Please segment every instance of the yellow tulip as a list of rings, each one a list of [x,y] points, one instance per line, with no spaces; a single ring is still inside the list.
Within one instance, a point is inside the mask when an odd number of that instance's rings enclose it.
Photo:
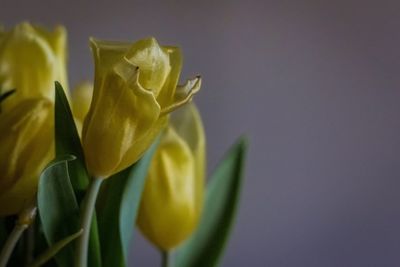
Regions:
[[[87,82],[82,82],[75,87],[72,92],[72,104],[71,102],[73,117],[74,115],[74,121],[78,132],[81,138],[82,129],[84,120],[89,110],[93,92],[93,83]]]
[[[204,132],[200,117],[194,105],[189,105],[172,115],[172,120],[164,133],[160,144],[152,160],[142,198],[138,215],[138,225],[143,234],[154,244],[162,250],[167,251],[175,247],[190,236],[195,229],[202,209],[205,166],[205,141]]]
[[[89,110],[93,92],[93,86],[94,85],[89,82],[82,82],[75,87],[72,92],[72,109],[75,120],[76,119],[82,122],[83,122]]]
[[[193,94],[199,90],[201,82],[200,76],[190,80],[184,86],[177,86],[183,60],[179,48],[159,46],[155,39],[149,38],[132,44],[103,41],[91,39],[91,46],[95,61],[95,73],[93,97],[89,111],[84,122],[82,136],[83,146],[89,171],[93,176],[105,178],[124,169],[137,161],[147,149],[167,123],[168,118],[167,114],[191,100]]]
[[[9,109],[21,100],[34,97],[44,97],[54,101],[54,81],[59,81],[65,88],[67,87],[66,66],[66,32],[64,28],[60,26],[55,28],[54,32],[50,32],[37,26],[33,26],[25,22],[15,26],[11,31],[0,31],[0,94],[4,90],[17,89],[16,93],[2,104],[3,111]]]
[[[19,213],[24,206],[33,199],[36,193],[39,174],[54,155],[52,138],[53,136],[53,103],[45,98],[32,98],[21,101],[8,111],[0,113],[0,214],[1,216]]]

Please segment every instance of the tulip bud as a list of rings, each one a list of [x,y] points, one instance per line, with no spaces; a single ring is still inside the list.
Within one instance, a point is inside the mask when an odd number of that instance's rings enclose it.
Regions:
[[[53,104],[48,100],[44,98],[26,99],[18,103],[10,111],[0,113],[0,211],[0,215],[9,215],[18,213],[35,195],[37,189],[38,179],[40,173],[53,156],[53,144],[52,140],[53,132]]]
[[[72,112],[74,117],[74,121],[78,132],[81,138],[82,129],[84,120],[89,110],[93,92],[93,86],[94,85],[89,82],[82,82],[75,87],[72,92],[72,99],[71,97],[72,103]]]
[[[151,38],[142,40],[132,44],[91,40],[91,45],[95,61],[95,76],[93,97],[90,108],[83,125],[82,140],[88,169],[91,174],[97,177],[107,177],[120,171],[136,162],[148,148],[167,123],[168,113],[191,100],[192,96],[200,89],[201,80],[199,76],[182,86],[177,86],[182,63],[181,54],[179,48],[159,46],[155,39]]]
[[[72,100],[73,114],[75,118],[82,122],[83,122],[89,110],[93,92],[93,86],[94,85],[89,82],[82,82],[76,86],[72,92]]]
[[[59,81],[65,87],[67,86],[66,69],[66,30],[62,27],[57,27],[53,32],[49,32],[39,27],[31,25],[25,22],[18,25],[9,31],[4,31],[0,33],[0,94],[4,90],[17,89],[15,95],[7,101],[2,104],[3,111],[9,109],[14,105],[23,99],[30,98],[45,97],[53,101],[54,97],[54,81]]]
[[[152,160],[141,201],[138,217],[138,225],[143,234],[154,244],[162,250],[167,251],[175,247],[190,236],[196,227],[202,209],[205,165],[205,143],[204,132],[200,117],[194,105],[189,105],[173,114],[171,122],[164,133],[160,144]]]

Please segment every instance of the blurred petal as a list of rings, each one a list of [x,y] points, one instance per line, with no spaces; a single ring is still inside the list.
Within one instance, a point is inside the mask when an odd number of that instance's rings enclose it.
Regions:
[[[195,172],[196,186],[195,184],[196,192],[195,192],[197,207],[197,214],[200,214],[201,212],[203,200],[204,180],[206,173],[206,141],[204,127],[198,110],[195,104],[191,103],[174,112],[173,116],[171,116],[171,124],[174,128],[179,136],[186,141],[190,148],[194,156],[195,164]]]
[[[172,249],[189,237],[197,225],[202,208],[203,198],[205,166],[205,141],[204,132],[200,117],[194,105],[189,105],[179,110],[179,114],[173,114],[171,121],[153,158],[150,168],[142,198],[138,218],[138,226],[147,238],[154,244],[165,251]]]
[[[74,117],[82,122],[83,122],[85,117],[87,114],[89,110],[93,92],[93,86],[94,85],[89,82],[82,82],[76,86],[72,92],[72,104]]]
[[[7,90],[16,88],[17,92],[8,101],[4,103],[3,108],[7,109],[23,99],[34,97],[45,97],[53,101],[54,97],[54,81],[58,80],[66,87],[65,50],[66,36],[64,28],[58,28],[53,32],[46,32],[27,23],[21,23],[9,32],[3,33],[0,44],[0,90]]]
[[[140,228],[151,241],[163,250],[167,250],[176,246],[185,239],[193,230],[196,224],[195,205],[194,179],[195,167],[192,153],[187,145],[176,133],[172,128],[168,128],[154,157],[150,168],[142,198],[138,221]]]
[[[2,130],[0,136],[0,215],[7,215],[17,213],[27,199],[29,200],[35,195],[39,173],[50,160],[53,155],[53,144],[52,140],[53,132],[53,106],[50,101],[43,99],[28,99],[19,103],[9,112],[0,114],[0,127]]]
[[[59,79],[55,79],[62,84],[64,89],[68,92],[67,66],[67,32],[64,26],[56,26],[53,32],[49,32],[49,31],[41,27],[37,26],[33,26],[38,34],[47,40],[48,43],[51,47],[55,56],[58,61],[59,71],[58,75]]]

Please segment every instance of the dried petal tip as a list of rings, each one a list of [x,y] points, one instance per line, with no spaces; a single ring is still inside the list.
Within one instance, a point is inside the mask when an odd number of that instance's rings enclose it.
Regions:
[[[196,76],[196,77],[192,79],[188,79],[183,85],[178,85],[176,89],[175,97],[174,101],[171,105],[166,107],[161,110],[161,115],[164,115],[169,113],[173,111],[191,101],[194,95],[199,91],[200,91],[202,81],[201,76]]]

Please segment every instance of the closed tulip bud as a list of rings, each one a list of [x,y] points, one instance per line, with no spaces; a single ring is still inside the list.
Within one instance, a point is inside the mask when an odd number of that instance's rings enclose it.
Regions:
[[[138,217],[138,225],[143,234],[155,245],[161,249],[167,251],[177,246],[191,235],[197,225],[202,208],[205,166],[205,141],[204,132],[200,117],[194,105],[190,105],[173,114],[171,122],[162,137],[161,142],[152,160],[141,201]]]
[[[72,92],[72,104],[73,114],[75,118],[82,122],[83,122],[89,110],[93,92],[93,86],[94,85],[89,82],[82,82],[75,87]]]
[[[93,176],[105,178],[124,169],[137,161],[147,149],[167,123],[168,113],[191,100],[193,94],[199,90],[201,81],[199,77],[188,81],[184,86],[177,86],[181,69],[182,61],[181,51],[177,48],[159,46],[155,39],[151,38],[142,40],[132,44],[91,40],[91,46],[95,61],[95,73],[93,97],[90,108],[83,125],[82,140],[88,169]]]
[[[23,99],[30,98],[44,97],[54,101],[54,81],[58,81],[65,87],[67,86],[66,69],[66,30],[62,27],[58,27],[52,32],[47,31],[39,27],[31,25],[25,22],[18,25],[9,31],[4,31],[0,33],[0,90],[18,89],[14,96],[2,104],[3,111],[8,109]]]
[[[34,198],[37,188],[39,174],[54,155],[52,138],[53,132],[53,104],[48,100],[44,98],[37,98],[24,100],[18,103],[9,111],[0,113],[0,216],[15,214],[20,212],[22,208]]]
[[[89,82],[82,82],[75,87],[72,92],[72,110],[74,118],[74,121],[79,134],[81,136],[84,119],[86,116],[89,110],[93,92],[93,84]]]

